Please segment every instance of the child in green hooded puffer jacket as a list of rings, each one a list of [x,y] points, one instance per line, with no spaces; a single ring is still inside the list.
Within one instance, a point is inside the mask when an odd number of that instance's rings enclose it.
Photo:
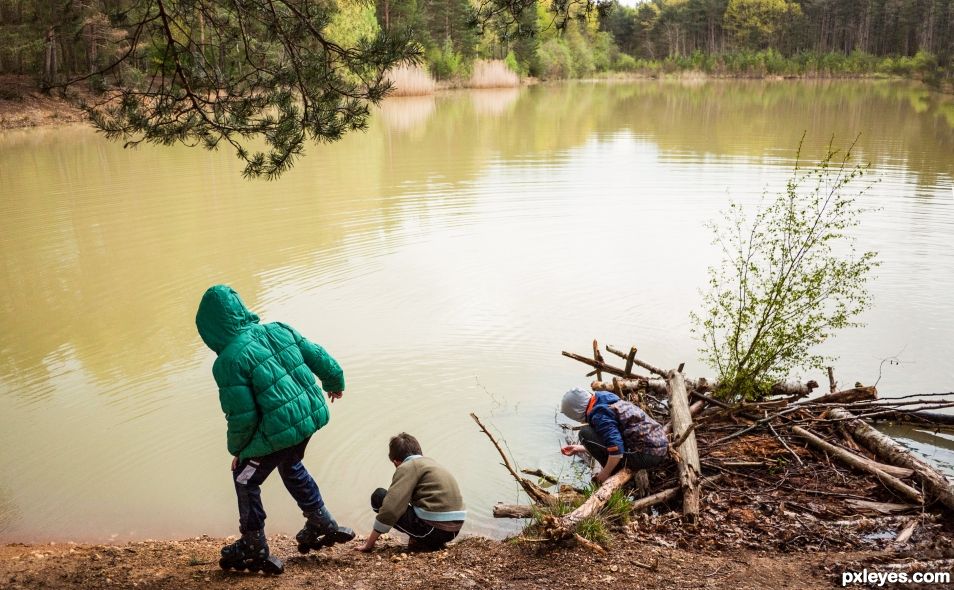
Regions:
[[[326,507],[315,482],[301,462],[311,436],[329,421],[329,408],[315,379],[316,374],[332,402],[342,397],[345,386],[342,368],[323,348],[307,340],[291,327],[281,323],[260,324],[258,316],[247,309],[236,291],[225,285],[216,285],[205,291],[196,316],[196,325],[201,338],[218,356],[213,366],[213,375],[218,386],[221,406],[226,416],[228,450],[233,455],[232,468],[234,484],[238,500],[241,540],[223,548],[220,564],[223,569],[247,569],[278,573],[284,570],[282,563],[269,555],[264,529],[265,514],[260,495],[260,486],[272,471],[277,469],[286,487],[308,519],[296,538],[301,552],[351,540],[355,536],[352,530],[338,525]]]

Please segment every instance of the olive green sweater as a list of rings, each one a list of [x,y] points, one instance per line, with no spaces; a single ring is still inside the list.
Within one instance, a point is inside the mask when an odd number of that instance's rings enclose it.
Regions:
[[[386,533],[394,526],[410,505],[418,517],[426,521],[439,522],[463,521],[467,515],[458,485],[454,477],[433,459],[419,455],[411,455],[405,459],[395,472],[381,508],[374,523],[374,529],[380,533]]]

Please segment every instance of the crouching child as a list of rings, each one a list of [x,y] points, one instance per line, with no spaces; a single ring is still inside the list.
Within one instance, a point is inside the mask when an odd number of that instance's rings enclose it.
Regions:
[[[602,469],[593,479],[600,485],[615,472],[625,466],[633,470],[653,468],[662,463],[668,454],[669,444],[664,428],[633,403],[621,399],[614,394],[606,392],[593,393],[579,388],[574,388],[564,394],[560,411],[571,419],[586,424],[579,432],[580,445],[571,445],[563,449],[564,454],[571,455],[588,453],[601,464]]]
[[[390,438],[388,457],[396,469],[389,489],[378,488],[371,496],[371,507],[377,514],[372,531],[365,543],[355,549],[366,552],[371,551],[380,535],[386,533],[393,527],[409,536],[408,548],[412,550],[431,551],[443,549],[446,544],[457,536],[465,520],[466,512],[458,485],[454,477],[433,459],[422,455],[422,450],[416,438],[406,433],[402,433]]]

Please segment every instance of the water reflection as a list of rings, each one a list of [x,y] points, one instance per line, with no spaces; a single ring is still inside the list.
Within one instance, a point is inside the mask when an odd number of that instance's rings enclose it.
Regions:
[[[940,466],[946,473],[954,475],[954,433],[944,430],[936,432],[906,425],[888,424],[878,425],[878,430],[895,439],[921,456],[933,463]]]
[[[885,376],[884,390],[931,391],[954,380],[950,364],[954,311],[950,298],[954,206],[950,201],[954,131],[950,98],[897,83],[650,82],[633,84],[570,84],[396,99],[381,106],[369,130],[332,145],[311,146],[308,156],[279,183],[245,182],[232,156],[178,148],[122,149],[81,127],[0,134],[0,449],[0,472],[9,474],[8,491],[0,490],[0,538],[121,537],[232,533],[234,516],[221,418],[210,373],[211,355],[194,333],[194,309],[206,286],[231,283],[266,321],[287,321],[326,346],[346,367],[351,395],[307,457],[337,515],[350,524],[366,521],[365,493],[391,476],[385,454],[388,435],[410,430],[444,463],[456,467],[474,516],[469,532],[500,532],[488,511],[495,500],[516,500],[517,491],[466,414],[487,411],[524,465],[562,470],[553,413],[559,391],[583,381],[578,367],[562,362],[559,349],[586,347],[595,335],[620,346],[637,343],[661,362],[691,360],[695,352],[685,324],[709,259],[702,223],[724,205],[727,187],[748,199],[783,181],[796,144],[807,128],[806,159],[818,158],[832,133],[842,140],[861,133],[857,150],[885,180],[872,193],[886,211],[861,236],[884,254],[869,330],[839,337],[840,373],[857,380],[902,346],[928,370]],[[280,493],[269,509],[275,532],[296,530],[299,516]],[[673,266],[682,271],[665,282],[655,279]],[[27,465],[10,449],[29,449]]]

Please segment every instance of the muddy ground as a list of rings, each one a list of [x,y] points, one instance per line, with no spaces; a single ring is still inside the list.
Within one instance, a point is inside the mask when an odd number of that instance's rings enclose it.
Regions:
[[[640,538],[635,526],[614,536],[609,553],[600,555],[579,547],[468,538],[451,545],[443,552],[421,554],[405,552],[397,539],[386,542],[370,555],[355,552],[352,545],[342,545],[300,557],[292,539],[281,535],[271,539],[272,552],[286,560],[286,573],[276,576],[221,571],[217,564],[219,549],[227,540],[208,537],[177,541],[148,541],[117,545],[50,544],[46,545],[9,544],[0,548],[0,588],[12,590],[50,588],[79,589],[173,589],[258,588],[275,590],[322,588],[382,589],[389,588],[691,588],[733,589],[794,588],[803,589],[841,587],[841,572],[877,568],[884,559],[902,563],[913,558],[873,551],[848,553],[804,551],[786,554],[751,551],[716,552],[684,550]]]

